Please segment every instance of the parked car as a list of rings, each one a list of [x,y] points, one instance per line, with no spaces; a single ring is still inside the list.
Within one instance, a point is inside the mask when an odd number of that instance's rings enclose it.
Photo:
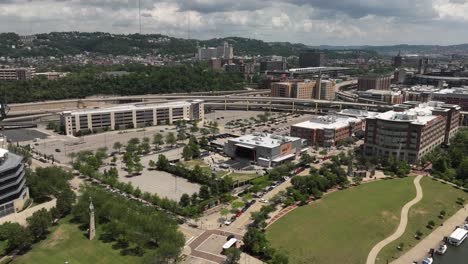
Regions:
[[[260,202],[264,203],[268,203],[269,201],[266,199],[262,198],[261,200],[260,198]]]
[[[232,223],[230,220],[226,220],[225,222],[224,220],[224,224],[228,226]]]

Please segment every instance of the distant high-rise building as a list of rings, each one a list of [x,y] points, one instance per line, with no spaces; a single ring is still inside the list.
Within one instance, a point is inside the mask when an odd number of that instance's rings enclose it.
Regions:
[[[316,85],[315,94],[314,98],[316,99],[323,100],[334,100],[335,98],[336,88],[335,83],[334,81],[326,80],[322,80],[320,77]]]
[[[402,65],[403,60],[402,59],[401,52],[399,52],[398,55],[393,58],[393,66],[396,67],[401,67]]]
[[[233,46],[228,43],[229,42],[224,42],[223,45],[216,47],[208,47],[199,48],[198,50],[198,54],[197,58],[200,60],[208,60],[214,58],[219,58],[227,60],[232,60],[234,55],[233,54]]]
[[[390,88],[391,81],[392,77],[390,76],[373,75],[369,76],[363,76],[359,77],[358,82],[358,90],[360,91],[373,90],[389,90]]]
[[[302,99],[311,99],[314,92],[314,87],[315,89],[316,82],[311,80],[306,80],[299,82],[280,82],[271,84],[271,97],[284,97]]]
[[[263,61],[261,62],[260,63],[260,70],[261,72],[272,71],[283,71],[287,69],[287,63],[284,61]]]
[[[420,74],[424,74],[428,72],[429,62],[429,58],[421,58],[420,60],[419,58],[418,67],[418,73]]]
[[[325,57],[324,53],[321,52],[316,50],[304,50],[300,53],[299,60],[299,64],[301,68],[314,67],[321,67],[325,65]]]

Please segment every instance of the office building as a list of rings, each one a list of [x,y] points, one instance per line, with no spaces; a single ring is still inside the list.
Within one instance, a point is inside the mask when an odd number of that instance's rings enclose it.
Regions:
[[[114,130],[150,126],[158,124],[171,124],[178,120],[202,120],[204,117],[204,105],[202,100],[195,100],[193,101],[188,101],[164,103],[155,104],[153,103],[144,104],[126,105],[107,108],[86,110],[68,111],[62,112],[61,117],[61,123],[65,130],[66,135],[76,135],[85,132],[104,130]]]
[[[326,100],[330,100],[330,101],[335,99],[336,88],[335,83],[334,81],[326,80],[322,80],[320,77],[318,81],[317,79],[317,83],[314,96],[312,97],[315,99]]]
[[[396,67],[401,67],[403,63],[403,57],[401,56],[401,52],[399,52],[398,55],[393,58],[393,66]]]
[[[283,71],[287,70],[287,65],[286,61],[280,60],[282,61],[261,61],[260,64],[260,70],[261,72],[274,71]]]
[[[218,58],[212,58],[208,60],[208,67],[212,70],[221,70],[223,69],[222,60]]]
[[[410,163],[417,163],[420,159],[440,145],[445,144],[449,144],[450,138],[452,138],[458,130],[460,117],[460,107],[456,105],[450,105],[439,102],[431,102],[422,104],[418,102],[406,102],[401,105],[396,105],[394,110],[379,114],[375,116],[366,118],[366,123],[364,153],[368,156],[383,158],[387,158],[391,155],[398,159],[407,161]]]
[[[234,159],[239,159],[248,160],[256,163],[260,166],[267,167],[273,167],[292,160],[296,159],[300,153],[307,150],[303,145],[303,141],[299,138],[262,133],[254,133],[251,135],[247,135],[233,139],[229,139],[227,143],[224,144],[224,153]]]
[[[305,81],[297,82],[292,81],[290,82],[279,82],[271,84],[271,97],[282,97],[302,99],[311,99],[314,92],[314,89],[316,85],[316,82],[311,80],[303,80]]]
[[[0,81],[12,81],[29,80],[31,79],[35,71],[34,69],[30,68],[0,68]]]
[[[229,60],[232,60],[234,55],[233,54],[233,46],[226,42],[224,42],[223,45],[216,47],[208,47],[199,48],[197,58],[200,60],[208,60],[213,58],[217,58]]]
[[[29,191],[26,185],[25,172],[23,161],[22,163],[23,158],[5,149],[0,149],[0,217],[1,217],[20,211],[24,208],[26,202],[29,198]]]
[[[325,57],[324,53],[321,52],[316,50],[304,50],[300,53],[299,60],[299,64],[301,68],[316,67],[320,67],[325,66]]]
[[[337,143],[350,137],[357,132],[362,132],[364,127],[362,119],[351,117],[337,116],[333,115],[331,116],[320,116],[308,121],[292,125],[290,131],[290,135],[296,137],[306,140],[308,145],[326,147],[335,146]]]
[[[403,101],[403,95],[401,91],[381,90],[376,90],[370,89],[372,90],[362,91],[358,91],[357,93],[359,97],[360,101],[377,102],[381,102],[391,104],[401,104]]]
[[[468,111],[468,87],[457,87],[459,88],[442,89],[433,93],[432,94],[432,99],[435,101],[440,101],[448,104],[452,104],[459,105],[463,111]]]
[[[391,79],[393,79],[389,76],[371,75],[373,76],[363,76],[359,77],[358,82],[358,90],[360,91],[373,90],[388,90],[390,89]]]

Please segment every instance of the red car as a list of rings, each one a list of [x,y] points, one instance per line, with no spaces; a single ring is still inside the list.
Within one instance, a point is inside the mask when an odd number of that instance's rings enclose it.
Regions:
[[[239,212],[234,216],[239,217],[242,215],[242,211]]]

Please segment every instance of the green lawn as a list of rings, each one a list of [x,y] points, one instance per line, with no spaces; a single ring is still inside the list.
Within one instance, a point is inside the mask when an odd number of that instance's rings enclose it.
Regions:
[[[453,188],[452,186],[440,183],[429,178],[424,177],[421,182],[423,189],[423,199],[417,204],[410,209],[408,226],[403,236],[399,239],[390,244],[381,251],[378,257],[377,263],[386,263],[387,258],[390,262],[392,258],[397,258],[412,247],[416,245],[419,241],[414,238],[415,233],[419,230],[426,236],[432,231],[426,227],[428,221],[433,220],[436,224],[436,226],[440,225],[444,220],[438,218],[439,212],[444,209],[447,213],[446,219],[452,215],[462,207],[454,202],[460,197],[468,198],[468,194],[458,189]],[[405,243],[402,251],[397,250],[397,246],[401,243]]]
[[[80,230],[76,224],[73,224],[64,219],[58,227],[49,235],[47,239],[33,246],[32,250],[17,259],[14,263],[25,264],[33,263],[38,264],[64,263],[67,261],[72,264],[86,264],[90,263],[109,264],[120,264],[141,263],[143,258],[130,256],[122,256],[119,250],[114,250],[111,243],[104,243],[99,240],[99,229],[97,236],[93,241],[89,241],[86,237],[84,232]]]
[[[258,177],[262,175],[255,174],[237,173],[232,173],[228,175],[235,181],[239,180],[241,182],[248,180],[250,180]]]
[[[267,230],[267,236],[273,247],[277,249],[282,249],[288,253],[291,264],[335,263],[360,264],[364,263],[371,248],[382,239],[393,233],[399,222],[400,213],[402,206],[415,197],[415,188],[413,184],[414,177],[399,179],[378,181],[342,191],[335,192],[325,196],[320,200],[311,204],[298,208],[279,220]]]

